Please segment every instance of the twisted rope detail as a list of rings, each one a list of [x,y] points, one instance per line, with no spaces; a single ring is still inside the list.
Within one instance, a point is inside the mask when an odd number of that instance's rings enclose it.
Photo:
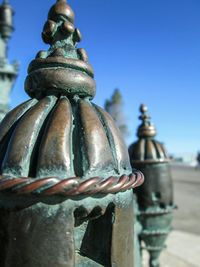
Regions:
[[[11,193],[17,195],[27,195],[48,196],[61,195],[67,197],[77,196],[82,195],[91,196],[97,194],[113,194],[124,191],[132,189],[141,185],[144,180],[144,175],[138,171],[129,175],[123,175],[119,178],[112,176],[106,179],[103,179],[99,177],[93,177],[85,181],[81,182],[81,179],[78,177],[74,177],[61,180],[55,177],[51,177],[39,179],[28,178],[28,177],[15,178],[0,176],[0,193],[6,192]]]

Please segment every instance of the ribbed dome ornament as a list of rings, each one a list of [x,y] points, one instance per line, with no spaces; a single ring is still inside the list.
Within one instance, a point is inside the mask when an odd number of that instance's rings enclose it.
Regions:
[[[146,105],[142,104],[140,107],[141,116],[140,114],[139,118],[142,122],[137,131],[138,141],[131,145],[129,149],[129,152],[132,165],[137,164],[143,164],[150,163],[155,164],[153,163],[168,162],[169,158],[165,148],[163,144],[155,139],[157,133],[156,130],[155,126],[151,123],[151,118],[148,114],[148,109]]]
[[[89,63],[85,50],[76,47],[81,38],[81,33],[74,25],[74,13],[65,0],[59,0],[50,10],[42,34],[43,41],[51,45],[48,51],[40,51],[30,64],[25,84],[26,91],[33,99],[28,101],[16,108],[7,115],[0,127],[0,145],[2,152],[0,163],[1,171],[0,192],[9,193],[13,196],[27,196],[40,198],[55,195],[66,197],[75,197],[81,195],[89,195],[115,193],[133,188],[140,185],[143,181],[143,176],[139,171],[132,174],[127,151],[119,132],[108,114],[90,101],[95,95],[95,85],[93,69]]]

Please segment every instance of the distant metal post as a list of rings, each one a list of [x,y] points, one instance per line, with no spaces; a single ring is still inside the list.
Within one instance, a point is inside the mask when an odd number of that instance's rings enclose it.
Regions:
[[[150,253],[150,267],[159,267],[159,256],[161,252],[165,247],[165,241],[171,229],[172,213],[174,208],[173,201],[173,188],[168,157],[163,144],[155,140],[156,132],[155,128],[150,121],[150,118],[147,113],[147,108],[144,104],[140,106],[141,115],[140,118],[142,122],[138,129],[137,135],[139,139],[135,143],[130,146],[129,151],[131,163],[133,168],[137,168],[143,172],[146,178],[144,184],[139,188],[136,191],[139,207],[139,217],[142,227],[142,231],[139,238],[145,243],[145,249]]]
[[[14,29],[13,26],[13,10],[8,1],[4,1],[0,6],[0,121],[1,121],[9,109],[9,101],[10,103],[9,95],[10,97],[10,92],[14,84],[16,77],[18,73],[18,64],[16,63],[9,64],[8,60],[7,52],[8,48],[8,41]]]
[[[74,13],[65,0],[59,0],[50,10],[42,34],[43,40],[50,45],[49,51],[40,51],[34,60],[29,65],[25,88],[31,99],[17,107],[8,114],[0,125],[0,207],[0,267],[130,267],[134,267],[134,242],[133,223],[134,219],[133,208],[134,204],[132,190],[143,183],[143,175],[138,171],[132,170],[129,159],[128,151],[111,117],[102,109],[91,102],[95,94],[95,85],[93,69],[89,63],[85,50],[76,48],[77,43],[81,41],[81,33],[74,25]]]

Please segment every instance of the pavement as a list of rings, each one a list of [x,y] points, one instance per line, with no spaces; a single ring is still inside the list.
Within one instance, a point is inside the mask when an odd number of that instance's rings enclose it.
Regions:
[[[167,242],[167,249],[161,254],[160,261],[160,267],[200,267],[200,169],[196,169],[193,167],[178,165],[172,165],[172,176],[174,184],[174,203],[179,207],[174,212],[173,230],[169,236]],[[144,262],[143,266],[148,266],[148,255],[146,252],[144,255]]]
[[[173,232],[172,232],[168,239],[167,244],[168,247],[165,253],[162,254],[161,261],[162,265],[166,267],[184,267],[182,266],[189,267],[199,267],[200,265],[200,236],[180,231],[175,231]],[[171,265],[168,261],[166,260],[171,259]],[[174,264],[172,260],[172,258],[174,260]]]

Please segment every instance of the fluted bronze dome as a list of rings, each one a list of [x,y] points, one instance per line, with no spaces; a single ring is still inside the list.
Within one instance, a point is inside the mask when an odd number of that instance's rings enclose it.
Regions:
[[[156,134],[156,130],[153,124],[151,123],[149,115],[147,114],[148,110],[146,106],[145,105],[141,105],[140,110],[141,113],[140,120],[142,120],[142,124],[139,126],[137,134],[138,138],[138,140],[129,147],[129,153],[132,165],[138,164],[162,162],[165,162],[169,160],[166,150],[163,144],[155,139]]]
[[[25,84],[26,92],[33,98],[17,107],[6,116],[0,126],[0,170],[1,174],[0,185],[0,192],[18,193],[16,195],[38,195],[42,197],[53,195],[63,195],[67,197],[71,196],[115,193],[128,190],[140,185],[143,181],[143,175],[139,172],[132,173],[127,149],[119,132],[110,116],[103,110],[91,102],[95,94],[95,84],[93,70],[89,63],[85,50],[75,48],[81,37],[80,31],[74,27],[74,22],[73,12],[64,0],[59,0],[51,9],[42,34],[44,41],[50,44],[49,50],[39,52],[28,68],[28,74]]]
[[[38,101],[37,99],[30,100],[19,106],[8,114],[0,126],[1,163],[0,163],[2,175],[18,177],[34,177],[41,178],[50,176],[59,176],[60,178],[71,177],[80,177],[83,179],[97,176],[101,173],[103,179],[112,176],[117,176],[121,174],[130,174],[131,170],[127,149],[123,142],[119,132],[110,116],[104,110],[85,99],[78,98],[74,99],[69,99],[65,96],[58,97],[54,96],[47,96]]]

